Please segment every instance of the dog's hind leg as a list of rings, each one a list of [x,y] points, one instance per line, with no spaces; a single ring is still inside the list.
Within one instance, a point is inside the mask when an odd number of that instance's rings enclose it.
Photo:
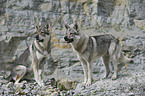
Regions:
[[[115,80],[117,78],[118,72],[118,56],[114,54],[113,57],[113,62],[112,60],[114,68],[114,73],[112,77],[112,80]]]
[[[119,50],[120,46],[119,48],[120,45],[113,42],[113,44],[112,42],[109,49],[109,53],[111,57],[113,60],[112,61],[114,68],[114,73],[112,77],[112,80],[115,80],[117,78],[118,72],[118,60],[119,62],[118,58],[120,49]]]
[[[104,78],[108,77],[109,73],[110,75],[110,70],[109,66],[110,62],[110,58],[109,54],[107,54],[103,56],[103,60],[105,67],[105,74]]]
[[[87,62],[83,59],[81,57],[80,61],[81,61],[82,68],[83,66],[84,78],[84,82],[81,84],[85,85],[87,82],[88,77],[87,72]]]
[[[22,79],[26,72],[26,67],[22,65],[18,65],[18,67],[17,65],[15,69],[14,67],[12,78],[15,80],[15,84],[18,84],[21,79]]]

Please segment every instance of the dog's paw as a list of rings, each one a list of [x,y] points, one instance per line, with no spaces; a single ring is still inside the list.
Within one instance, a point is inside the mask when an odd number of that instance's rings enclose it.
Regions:
[[[90,86],[91,85],[91,81],[88,81],[86,84],[86,86]]]
[[[42,82],[38,82],[38,85],[42,87],[44,86],[44,83]]]
[[[41,83],[42,88],[45,84],[43,83]]]
[[[82,85],[85,86],[86,84],[86,82],[82,82]]]
[[[112,77],[112,80],[116,80],[117,78],[116,74],[115,76],[114,74]]]
[[[88,82],[87,81],[86,86],[90,86],[92,84]]]
[[[82,81],[82,85],[86,85],[87,81],[87,79],[85,79],[83,83]]]
[[[44,87],[44,84],[39,84],[40,87]]]
[[[103,78],[104,79],[108,78],[107,77],[106,74]]]
[[[105,74],[103,78],[107,78],[109,76],[110,72],[109,72],[105,73]]]

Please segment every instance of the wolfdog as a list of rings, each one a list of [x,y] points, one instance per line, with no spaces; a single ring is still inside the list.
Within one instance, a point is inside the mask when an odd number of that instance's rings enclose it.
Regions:
[[[33,76],[31,75],[34,74],[34,77],[36,81],[40,86],[44,86],[43,79],[42,81],[41,74],[42,72],[41,68],[44,64],[48,60],[50,56],[51,47],[51,43],[50,39],[51,41],[50,30],[50,24],[48,23],[45,25],[47,26],[41,27],[38,25],[36,27],[36,33],[37,31],[36,39],[34,41],[24,52],[14,63],[13,69],[12,72],[12,79],[15,80],[15,84],[18,84],[21,79],[26,77],[28,79],[27,77]]]
[[[64,39],[66,42],[71,44],[73,50],[76,54],[82,65],[84,73],[84,80],[83,84],[88,86],[89,85],[92,83],[92,63],[100,57],[104,58],[103,59],[103,62],[105,66],[105,76],[103,77],[108,77],[109,73],[110,75],[110,71],[109,64],[111,59],[114,67],[114,73],[112,77],[113,80],[117,78],[118,70],[118,62],[120,62],[122,64],[128,63],[132,62],[132,59],[130,59],[124,56],[121,49],[121,45],[119,44],[119,40],[110,34],[99,35],[95,36],[88,36],[80,32],[80,28],[79,28],[78,24],[73,24],[75,25],[71,26],[65,24],[66,31],[66,35],[65,35]]]

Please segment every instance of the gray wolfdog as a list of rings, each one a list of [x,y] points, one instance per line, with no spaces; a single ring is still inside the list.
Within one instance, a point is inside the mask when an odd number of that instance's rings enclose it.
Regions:
[[[41,69],[41,65],[42,67],[46,61],[50,56],[51,47],[51,43],[50,39],[51,41],[50,30],[50,25],[48,22],[47,25],[43,27],[39,27],[37,24],[36,29],[37,33],[36,37],[36,41],[35,39],[34,41],[24,52],[14,63],[13,69],[12,72],[12,79],[15,80],[15,84],[19,83],[19,82],[22,78],[25,79],[28,77],[32,76],[34,73],[34,77],[36,81],[40,86],[44,86],[43,79],[42,81],[41,75],[41,71],[43,71],[39,69]]]
[[[92,81],[92,65],[93,61],[98,59],[100,56],[101,58],[102,56],[105,67],[105,71],[106,73],[104,77],[108,77],[109,73],[110,75],[110,70],[109,65],[111,59],[114,67],[114,73],[112,77],[113,80],[117,78],[118,70],[118,62],[120,62],[122,64],[128,63],[132,62],[132,60],[124,56],[121,50],[121,47],[119,43],[119,40],[117,39],[113,36],[109,34],[94,36],[88,36],[80,32],[79,28],[80,27],[76,24],[72,26],[69,26],[65,24],[66,32],[66,37],[65,35],[64,39],[66,42],[71,44],[73,50],[76,54],[78,58],[81,62],[83,68],[84,74],[84,80],[83,84],[86,85],[90,85]]]

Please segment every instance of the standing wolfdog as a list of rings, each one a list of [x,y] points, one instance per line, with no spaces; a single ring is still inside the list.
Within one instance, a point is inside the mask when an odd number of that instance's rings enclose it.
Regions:
[[[48,59],[50,58],[51,44],[50,39],[51,41],[50,30],[50,25],[48,22],[47,25],[43,27],[36,26],[37,36],[36,35],[36,40],[34,40],[34,41],[25,51],[16,61],[15,63],[14,61],[14,64],[12,72],[12,77],[14,81],[15,79],[15,84],[17,84],[21,79],[26,77],[28,79],[27,77],[33,76],[32,75],[34,72],[34,77],[37,83],[41,86],[45,85],[44,84],[43,81],[41,77],[41,71],[43,70],[40,70],[41,68]]]
[[[88,85],[90,85],[92,80],[92,65],[93,61],[99,59],[97,58],[101,57],[103,58],[104,66],[105,64],[106,73],[104,77],[108,77],[110,70],[109,65],[111,58],[113,63],[114,69],[114,73],[112,77],[112,79],[116,79],[117,78],[118,68],[118,62],[120,62],[122,64],[128,63],[132,61],[132,60],[126,57],[122,54],[121,47],[119,43],[119,40],[117,39],[113,36],[109,34],[93,36],[88,36],[80,32],[79,27],[76,23],[74,26],[71,26],[65,25],[66,31],[67,29],[66,36],[65,35],[64,39],[66,42],[71,44],[72,48],[76,54],[78,58],[81,62],[83,68],[84,74],[84,80],[83,84]]]

